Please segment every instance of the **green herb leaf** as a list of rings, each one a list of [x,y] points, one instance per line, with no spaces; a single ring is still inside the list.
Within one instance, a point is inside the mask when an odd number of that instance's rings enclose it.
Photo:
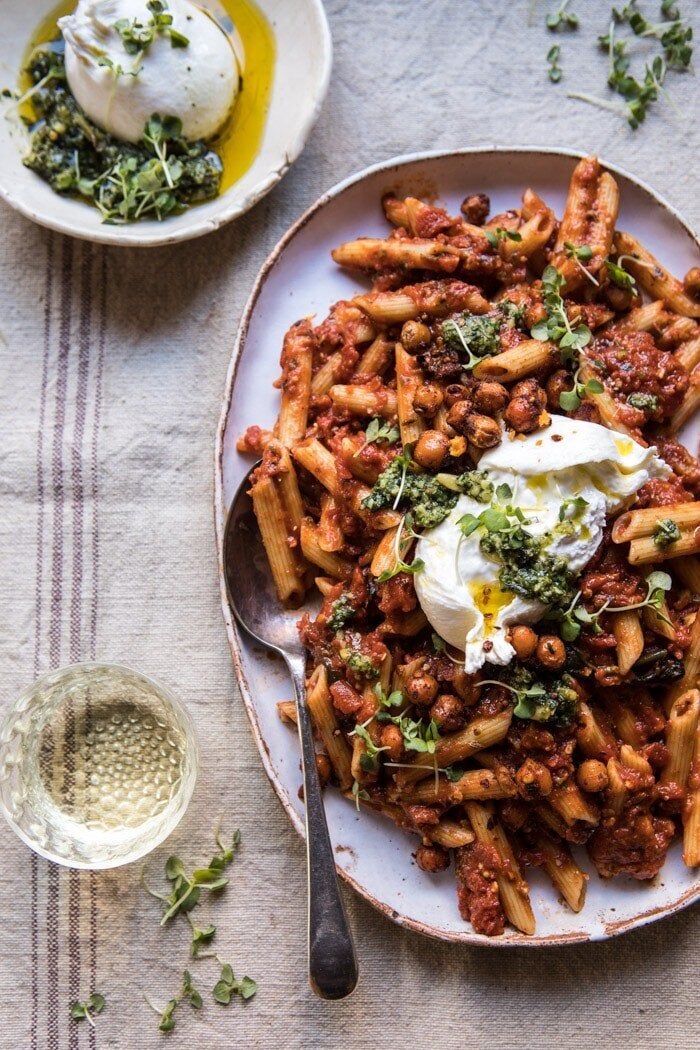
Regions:
[[[216,933],[216,926],[211,924],[201,928],[196,927],[192,922],[192,934],[190,948],[190,954],[193,959],[198,957],[201,946],[211,943]]]
[[[548,72],[548,76],[551,82],[557,83],[562,79],[563,72],[559,64],[561,49],[559,45],[553,45],[549,50],[546,57],[549,65]]]
[[[106,1004],[106,1000],[100,993],[94,992],[89,997],[86,1002],[74,1001],[70,1006],[69,1014],[72,1020],[87,1020],[90,1025],[94,1027],[94,1022],[93,1018],[101,1013],[104,1009]]]
[[[575,29],[579,27],[579,20],[577,15],[566,10],[570,0],[563,0],[558,9],[546,15],[545,24],[550,31],[555,31],[560,28]]]

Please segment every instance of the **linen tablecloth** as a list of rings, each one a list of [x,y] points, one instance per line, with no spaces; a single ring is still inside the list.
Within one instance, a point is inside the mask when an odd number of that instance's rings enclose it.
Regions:
[[[139,865],[98,875],[68,872],[33,856],[3,823],[0,827],[0,1047],[10,1050],[98,1047],[138,1050],[164,1046],[320,1048],[654,1046],[678,1050],[698,1044],[695,1000],[700,912],[695,908],[614,941],[556,950],[476,950],[435,943],[397,928],[346,889],[363,974],[357,992],[349,1001],[331,1005],[314,999],[305,980],[305,854],[263,772],[234,682],[221,618],[212,519],[213,442],[226,369],[240,312],[262,260],[284,230],[327,186],[370,163],[408,151],[489,143],[556,145],[597,152],[649,181],[698,225],[700,208],[693,190],[698,157],[697,82],[691,75],[673,77],[675,107],[663,99],[637,133],[614,115],[565,98],[566,89],[604,93],[605,59],[592,45],[610,17],[608,2],[572,0],[582,24],[578,33],[559,34],[565,78],[558,86],[547,81],[545,55],[554,40],[542,26],[548,4],[501,0],[328,0],[336,60],[329,97],[304,154],[280,185],[244,218],[206,239],[159,251],[106,250],[43,231],[3,206],[0,210],[0,582],[0,701],[4,707],[40,671],[80,659],[123,660],[168,683],[188,704],[200,731],[201,772],[191,807],[176,834],[147,863],[153,880],[173,850],[195,863],[209,856],[212,824],[222,809],[228,828],[241,827],[242,844],[225,897],[200,911],[218,925],[216,950],[237,972],[257,978],[260,992],[250,1003],[179,1010],[176,1031],[164,1037],[142,995],[163,1003],[177,991],[187,958],[188,931],[177,923],[161,930],[159,905],[139,885]],[[95,1029],[69,1021],[68,1004],[97,988],[108,1001]],[[198,987],[212,988],[219,968],[212,959],[196,965]]]

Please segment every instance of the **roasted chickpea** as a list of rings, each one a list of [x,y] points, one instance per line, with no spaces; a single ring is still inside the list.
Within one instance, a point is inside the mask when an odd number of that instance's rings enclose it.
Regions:
[[[468,388],[458,383],[452,383],[447,386],[444,391],[444,403],[447,408],[451,408],[456,403],[470,399],[470,392]]]
[[[465,435],[467,426],[467,420],[473,411],[471,400],[458,400],[450,407],[446,417],[446,422],[450,426],[459,434]]]
[[[634,297],[631,290],[622,288],[612,284],[608,284],[605,288],[604,294],[607,301],[612,308],[618,312],[624,312],[630,309]]]
[[[467,674],[462,668],[456,670],[452,679],[452,687],[466,706],[471,707],[475,705],[479,699],[480,688],[475,684],[473,676]]]
[[[561,407],[560,400],[561,393],[573,390],[573,379],[570,373],[563,369],[557,369],[548,379],[546,383],[546,391],[547,403],[550,408],[558,411]]]
[[[516,772],[515,779],[519,795],[524,799],[529,800],[544,797],[551,793],[553,786],[552,776],[548,768],[532,758],[527,758]]]
[[[478,193],[466,197],[462,203],[460,210],[470,224],[481,226],[486,222],[490,209],[490,199],[486,194]]]
[[[536,654],[538,661],[545,667],[549,669],[559,669],[566,663],[566,649],[564,643],[559,637],[552,635],[542,635],[537,643]]]
[[[428,346],[431,341],[431,333],[429,328],[421,322],[414,320],[407,320],[403,325],[401,332],[401,342],[405,350],[410,354],[416,354],[422,349]]]
[[[683,281],[684,289],[688,295],[694,298],[700,298],[700,267],[692,267],[686,274]]]
[[[510,640],[518,659],[522,661],[529,659],[534,653],[538,644],[538,637],[535,631],[530,627],[526,625],[516,625],[511,629]]]
[[[442,466],[449,451],[449,439],[447,435],[437,430],[426,430],[419,437],[413,450],[413,459],[421,466],[430,470],[437,470]]]
[[[405,694],[407,699],[413,704],[417,706],[428,706],[432,704],[438,692],[438,682],[432,675],[420,672],[409,679],[406,685]]]
[[[607,788],[609,781],[607,769],[604,763],[596,759],[586,759],[580,765],[577,770],[576,776],[577,782],[581,790],[592,793],[600,792]]]
[[[441,389],[437,384],[431,383],[424,383],[419,386],[416,391],[413,398],[413,406],[415,411],[422,416],[433,416],[441,406],[443,402],[443,394]]]
[[[546,407],[546,393],[535,378],[528,378],[519,381],[514,384],[511,389],[511,397],[525,397],[541,408]]]
[[[427,846],[423,845],[418,848],[415,854],[415,859],[418,866],[424,871],[431,873],[435,873],[443,871],[449,866],[449,853],[444,847],[434,844]]]
[[[481,449],[493,448],[501,442],[501,429],[498,423],[490,417],[473,412],[467,419],[464,432],[470,443]]]
[[[402,758],[404,750],[402,734],[398,726],[390,724],[383,727],[381,731],[380,738],[381,746],[387,749],[384,756],[389,760],[396,762]]]
[[[525,323],[527,328],[530,329],[540,322],[547,320],[547,310],[543,302],[534,302],[525,309]]]
[[[535,431],[540,425],[543,409],[525,396],[515,396],[508,405],[504,414],[504,419],[507,425],[518,433],[529,433]]]
[[[331,778],[332,772],[332,766],[328,755],[324,753],[316,753],[315,760],[320,784],[322,788],[328,784]]]
[[[464,704],[458,697],[450,694],[440,694],[429,711],[430,718],[435,720],[442,732],[452,732],[462,728],[465,724],[464,709]]]
[[[500,383],[493,381],[485,381],[478,384],[473,394],[474,408],[479,412],[489,415],[494,415],[504,409],[508,402],[509,396],[507,389]]]

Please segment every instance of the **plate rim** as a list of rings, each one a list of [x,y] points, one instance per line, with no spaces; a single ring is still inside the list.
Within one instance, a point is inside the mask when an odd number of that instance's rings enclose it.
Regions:
[[[252,315],[268,275],[289,243],[325,205],[358,183],[380,172],[402,168],[421,161],[473,155],[498,154],[535,154],[580,159],[588,154],[570,148],[533,145],[506,146],[493,144],[455,149],[421,151],[398,155],[368,166],[343,178],[317,198],[288,228],[268,254],[261,266],[242,311],[229,363],[215,437],[213,509],[221,606],[232,661],[251,730],[266,774],[284,810],[297,832],[305,839],[304,823],[289,800],[272,765],[268,749],[261,731],[241,655],[241,632],[231,612],[227,597],[222,550],[226,512],[223,487],[223,467],[224,445],[234,389]],[[402,914],[376,898],[355,878],[336,863],[336,869],[341,878],[376,909],[399,926],[439,941],[494,948],[544,948],[605,941],[678,912],[700,899],[700,875],[697,885],[685,891],[667,906],[649,908],[630,919],[607,923],[601,931],[529,937],[510,929],[501,937],[486,937],[469,928],[462,931],[444,931]],[[648,183],[622,167],[599,157],[601,166],[633,183],[676,219],[700,250],[700,239],[686,218]]]
[[[288,143],[276,145],[267,169],[244,197],[210,218],[203,218],[172,233],[166,232],[167,219],[150,233],[140,232],[137,224],[116,227],[103,224],[93,230],[83,229],[66,220],[37,212],[28,197],[15,193],[0,180],[0,199],[15,211],[41,227],[76,239],[99,244],[128,248],[158,248],[193,240],[216,231],[244,214],[257,204],[285,175],[303,151],[309,136],[318,120],[328,92],[333,61],[333,46],[329,23],[322,0],[305,0],[316,19],[321,41],[320,55],[321,59],[320,75],[313,93],[313,102],[294,139]],[[225,201],[227,195],[235,190],[236,182],[214,200]],[[271,17],[263,10],[263,14],[271,24]]]

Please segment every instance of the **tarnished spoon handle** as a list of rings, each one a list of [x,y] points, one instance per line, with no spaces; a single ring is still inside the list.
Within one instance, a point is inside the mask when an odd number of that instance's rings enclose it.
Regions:
[[[303,660],[296,666],[289,662],[296,693],[305,800],[308,883],[308,947],[310,984],[315,993],[322,998],[332,1000],[344,998],[354,990],[358,977],[358,968],[352,936],[341,897],[316,764],[311,722],[306,703]]]

